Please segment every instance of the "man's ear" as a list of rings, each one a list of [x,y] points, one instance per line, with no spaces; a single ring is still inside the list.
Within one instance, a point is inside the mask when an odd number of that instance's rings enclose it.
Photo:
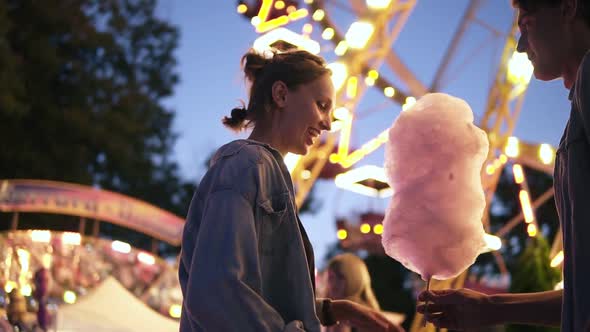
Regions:
[[[577,12],[579,4],[578,5],[579,0],[563,0],[561,6],[561,12],[564,19],[569,22],[573,21],[577,16]]]
[[[272,86],[272,99],[274,103],[277,107],[281,108],[285,107],[286,103],[286,97],[288,93],[288,88],[286,84],[282,81],[275,81]]]

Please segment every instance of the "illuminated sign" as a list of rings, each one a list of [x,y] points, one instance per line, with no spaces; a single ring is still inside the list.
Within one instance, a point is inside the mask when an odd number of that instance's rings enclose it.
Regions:
[[[369,196],[382,198],[391,196],[393,194],[393,190],[387,183],[385,172],[383,168],[371,165],[367,165],[356,169],[353,169],[345,173],[337,175],[335,179],[335,183],[337,187]]]
[[[320,51],[320,47],[319,43],[311,39],[302,36],[285,28],[278,28],[261,36],[254,42],[253,47],[256,51],[262,52],[271,48],[276,43],[284,42],[296,47],[307,51],[313,54],[318,54]]]
[[[143,201],[116,193],[91,187],[61,182],[34,180],[0,180],[0,212],[33,212],[71,215],[107,221],[133,229],[174,245],[180,244],[184,220],[173,214]]]

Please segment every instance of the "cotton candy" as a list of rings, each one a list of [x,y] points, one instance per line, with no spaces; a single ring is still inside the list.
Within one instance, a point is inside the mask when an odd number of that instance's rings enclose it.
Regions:
[[[386,253],[426,280],[432,278],[443,280],[457,276],[471,265],[485,246],[482,219],[485,206],[485,198],[481,182],[480,171],[488,153],[489,146],[486,133],[473,124],[473,112],[464,100],[443,93],[432,93],[422,97],[409,109],[401,113],[390,128],[385,150],[385,168],[389,184],[394,192],[385,215],[382,243]]]

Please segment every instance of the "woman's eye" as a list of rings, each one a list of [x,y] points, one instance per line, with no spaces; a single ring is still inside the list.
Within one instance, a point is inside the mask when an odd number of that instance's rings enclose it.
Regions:
[[[319,102],[317,103],[319,108],[324,111],[326,111],[328,109],[328,105],[327,103]]]

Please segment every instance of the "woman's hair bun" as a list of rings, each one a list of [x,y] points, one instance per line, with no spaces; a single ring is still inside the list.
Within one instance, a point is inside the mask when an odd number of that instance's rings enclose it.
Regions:
[[[238,131],[242,129],[245,125],[246,120],[248,116],[248,110],[244,106],[240,107],[237,107],[231,110],[230,116],[226,116],[222,119],[222,123],[229,128]]]
[[[251,50],[243,56],[241,61],[244,72],[246,77],[250,82],[254,82],[261,74],[263,70],[266,66],[272,62],[272,58],[275,52],[267,51],[273,53],[271,54],[259,53],[253,50]]]

